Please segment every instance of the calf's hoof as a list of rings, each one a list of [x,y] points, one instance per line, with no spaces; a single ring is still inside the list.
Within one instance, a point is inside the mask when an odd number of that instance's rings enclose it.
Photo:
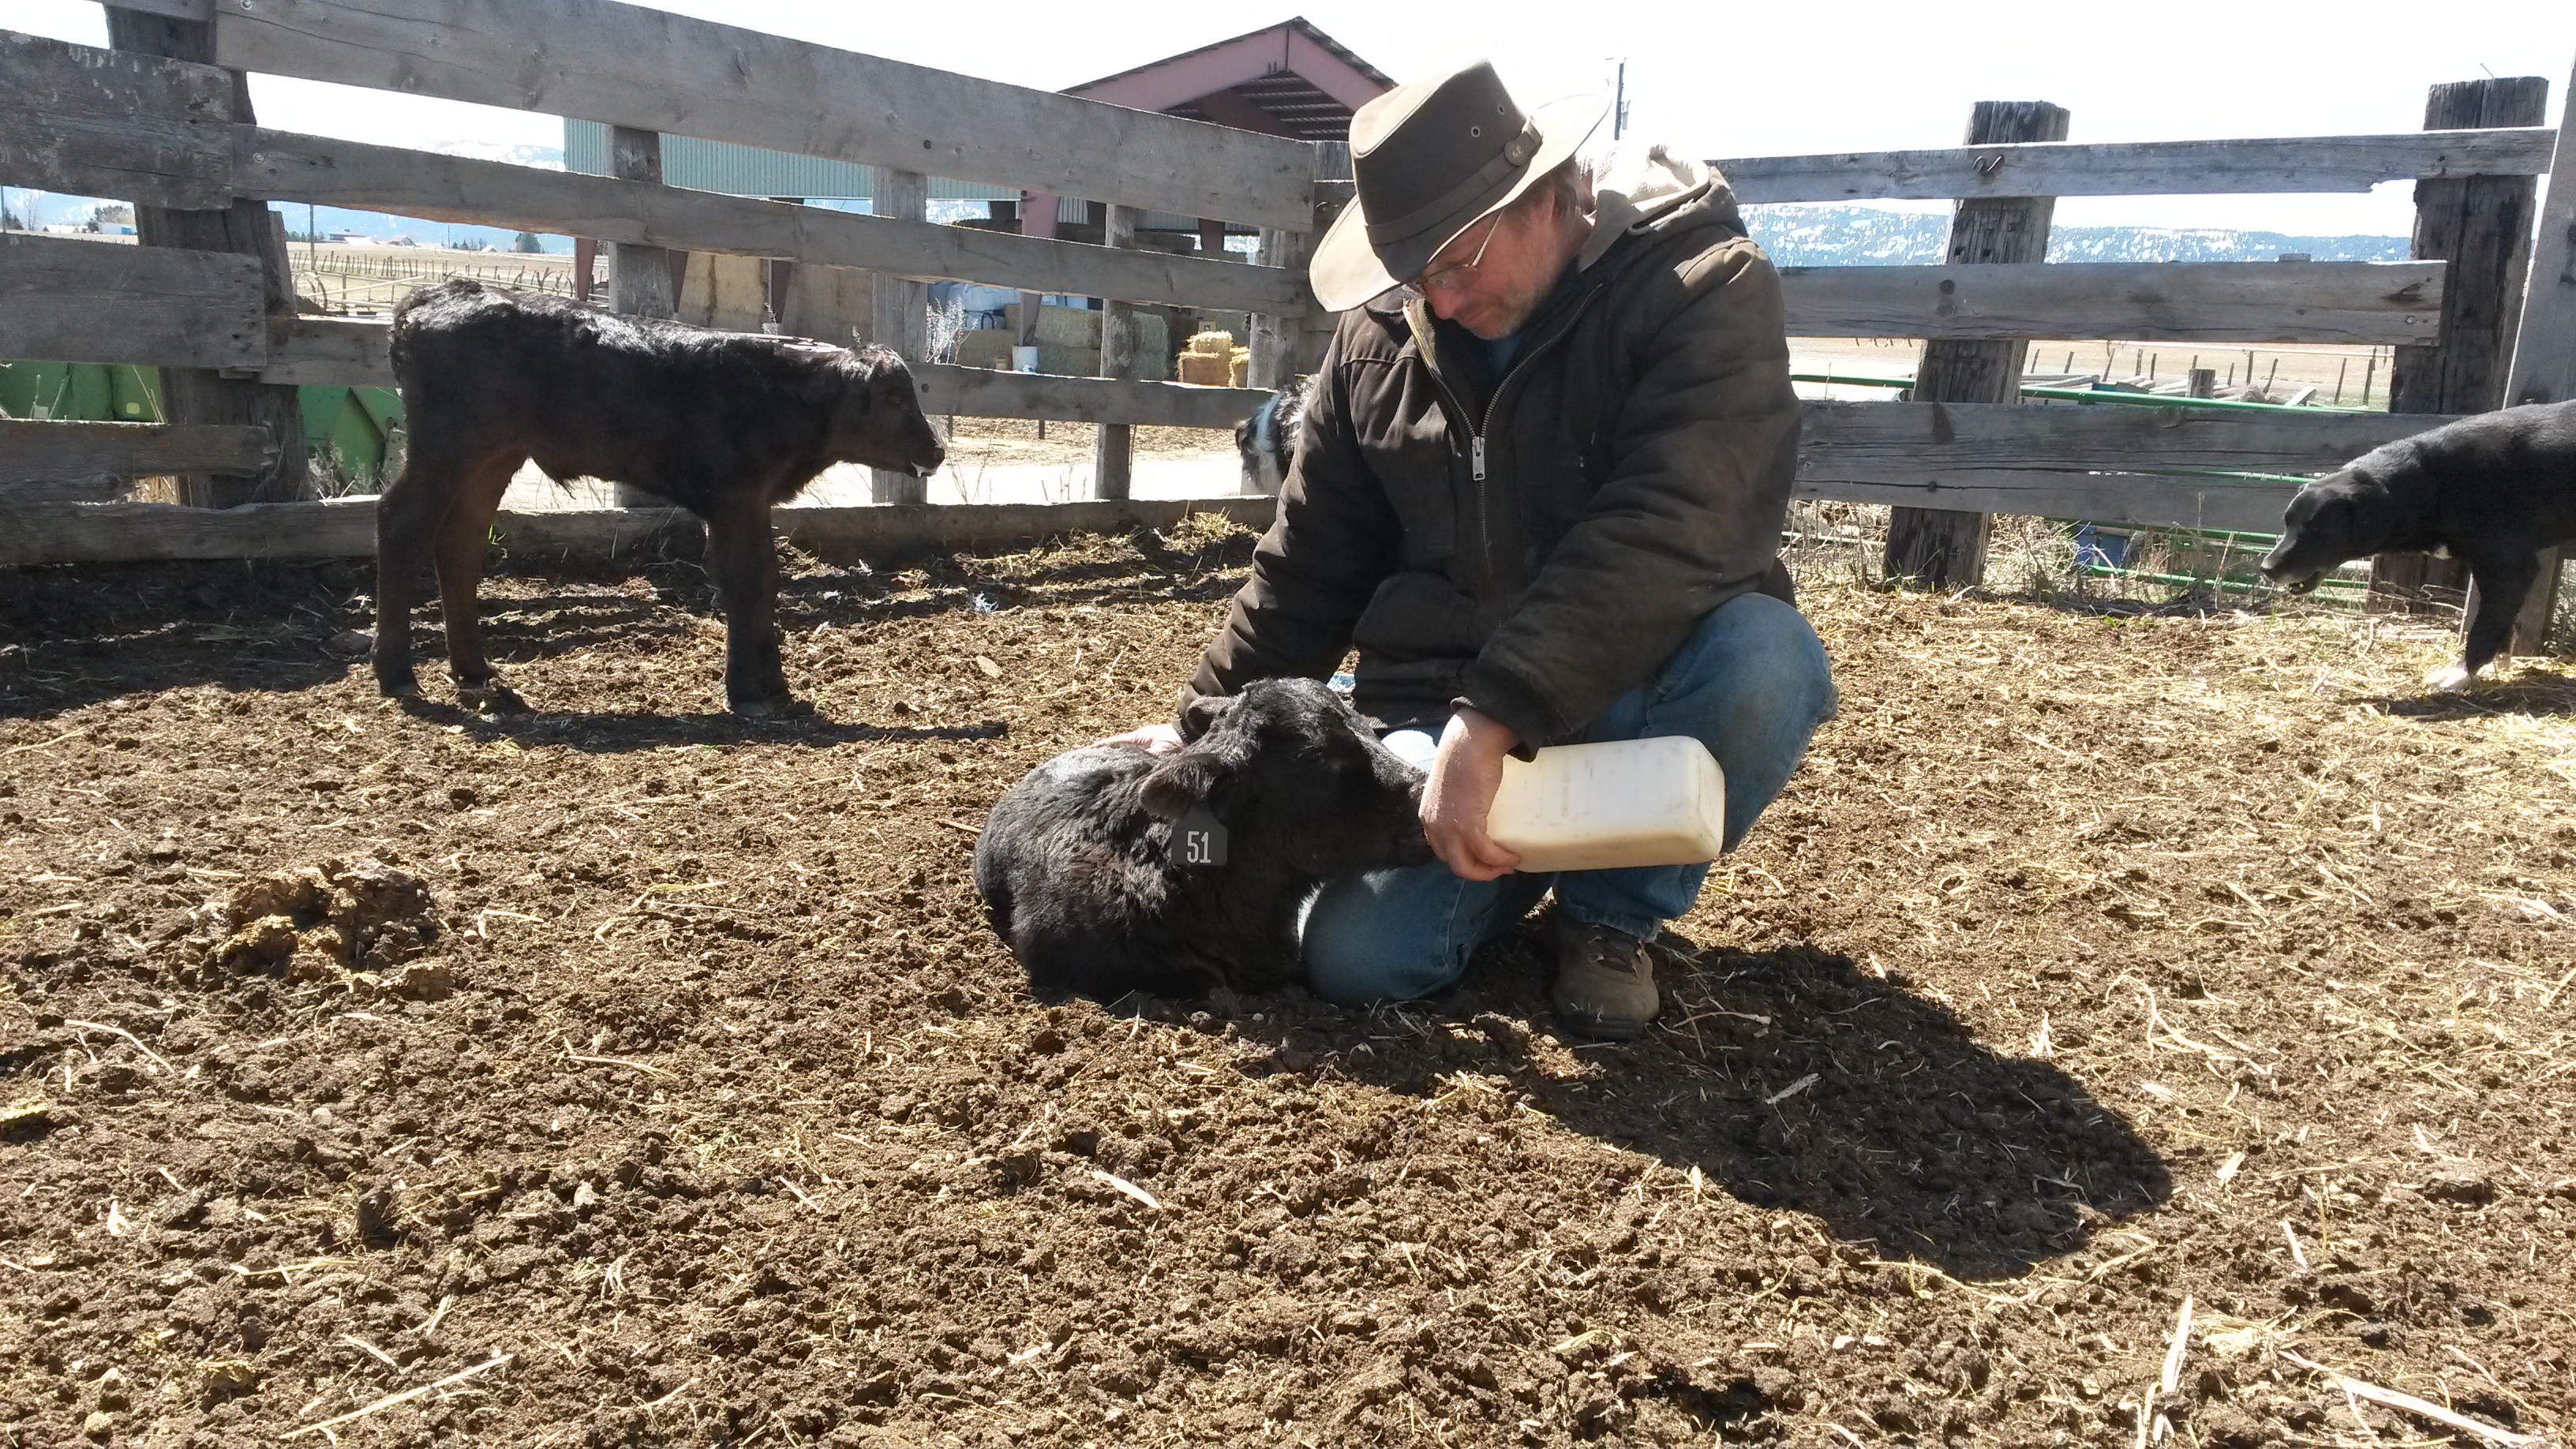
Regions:
[[[418,697],[421,692],[416,676],[409,669],[395,675],[378,672],[377,679],[380,695],[387,697]]]
[[[2474,677],[2471,671],[2459,664],[2455,663],[2435,670],[2427,675],[2424,682],[2428,688],[2437,693],[2457,693],[2466,689]]]
[[[459,705],[479,713],[506,714],[528,713],[531,708],[525,699],[510,687],[496,679],[474,683],[458,683],[457,700]]]
[[[731,713],[750,718],[783,718],[811,716],[816,712],[811,704],[792,695],[782,695],[728,698],[727,707]]]

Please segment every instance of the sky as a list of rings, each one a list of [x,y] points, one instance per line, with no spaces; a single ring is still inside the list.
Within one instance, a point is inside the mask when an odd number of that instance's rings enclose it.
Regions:
[[[852,6],[843,0],[665,0],[655,8],[1031,87],[1061,89],[1300,14],[1398,81],[1487,57],[1525,104],[1607,85],[1618,59],[1626,59],[1631,134],[1668,140],[1700,158],[1956,146],[1976,100],[2047,100],[2070,109],[2072,141],[2139,141],[2417,131],[2429,85],[2492,76],[2545,76],[2555,125],[2576,63],[2576,4],[2566,0],[2452,0],[2434,10],[2373,0],[2333,7],[2252,6],[2155,11],[2146,7],[2068,6],[1977,15],[1875,0],[1723,7],[1695,0],[1593,0],[1580,4],[1388,5],[1382,0],[1122,0],[1116,7],[1051,2]],[[561,145],[561,122],[549,117],[271,77],[253,77],[253,104],[264,126],[387,144]],[[2409,232],[2411,188],[2399,182],[2362,196],[2068,198],[2055,211],[2059,224],[2219,226],[2313,234]],[[104,45],[102,10],[89,0],[0,0],[0,27]]]

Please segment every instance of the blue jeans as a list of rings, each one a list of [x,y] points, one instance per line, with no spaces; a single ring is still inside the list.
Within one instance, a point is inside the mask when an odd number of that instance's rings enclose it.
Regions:
[[[1475,949],[1503,934],[1554,888],[1562,913],[1646,939],[1693,907],[1708,864],[1503,876],[1491,882],[1468,881],[1435,863],[1360,873],[1330,880],[1309,905],[1301,927],[1301,949],[1313,991],[1346,1006],[1426,997],[1458,979]],[[1731,851],[1795,770],[1816,727],[1834,711],[1837,695],[1821,643],[1801,613],[1774,597],[1744,594],[1713,611],[1643,685],[1618,699],[1580,735],[1578,743],[1683,735],[1700,738],[1724,771],[1726,800],[1725,848]],[[1433,741],[1421,731],[1397,731],[1386,743],[1399,754],[1427,766]]]

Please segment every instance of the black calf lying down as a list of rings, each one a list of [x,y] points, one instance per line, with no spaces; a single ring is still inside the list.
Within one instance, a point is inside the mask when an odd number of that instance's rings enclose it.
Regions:
[[[461,691],[491,690],[495,679],[476,632],[475,595],[485,564],[487,531],[513,473],[530,458],[557,481],[585,475],[643,487],[707,521],[707,559],[727,620],[726,703],[739,713],[766,714],[792,703],[772,622],[776,577],[770,513],[835,461],[926,474],[944,461],[944,446],[921,412],[909,373],[897,354],[630,318],[460,279],[419,290],[396,310],[390,351],[407,409],[408,462],[380,499],[375,675],[384,694],[417,693],[409,639],[409,609],[425,595],[425,563],[434,557],[451,671]]]
[[[1191,746],[1159,757],[1125,744],[1097,745],[1060,754],[1036,768],[995,805],[976,846],[973,874],[994,926],[1041,993],[1073,992],[1107,1002],[1135,990],[1174,995],[1216,984],[1254,992],[1299,978],[1295,931],[1303,901],[1329,876],[1432,859],[1418,821],[1422,775],[1386,750],[1349,706],[1316,680],[1278,679],[1251,683],[1237,697],[1211,702],[1213,721]],[[1211,817],[1222,833],[1215,842],[1196,829]]]
[[[2538,574],[2540,552],[2576,539],[2576,401],[2517,407],[2464,419],[2375,449],[2340,470],[2307,484],[2287,507],[2284,535],[2260,566],[2268,577],[2297,593],[2311,589],[2327,570],[2352,559],[2385,551],[2438,550],[2466,561],[2480,594],[2479,608],[2467,627],[2462,659],[2428,676],[2427,683],[2438,690],[2462,689],[2509,641],[2514,616]]]

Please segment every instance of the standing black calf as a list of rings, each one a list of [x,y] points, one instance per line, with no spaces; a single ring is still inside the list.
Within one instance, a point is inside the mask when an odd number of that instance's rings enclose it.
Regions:
[[[1297,979],[1296,918],[1307,897],[1331,875],[1430,860],[1418,817],[1423,775],[1387,751],[1346,703],[1313,679],[1285,678],[1252,682],[1237,696],[1205,702],[1211,721],[1198,739],[1178,752],[1155,756],[1134,745],[1106,743],[1063,753],[1038,766],[994,806],[975,849],[974,877],[994,925],[1041,993],[1073,992],[1107,1002],[1134,990],[1171,994],[1216,983],[1252,992]],[[1221,862],[1174,860],[1175,821],[1194,826],[1211,817],[1222,832]]]
[[[2508,644],[2514,617],[2538,573],[2541,551],[2576,539],[2576,401],[2516,407],[2467,418],[2383,446],[2303,488],[2286,508],[2284,536],[2260,564],[2265,575],[2296,593],[2311,590],[2326,571],[2346,561],[2386,551],[2440,550],[2467,561],[2481,601],[2468,626],[2461,661],[2434,672],[2425,682],[2437,690],[2459,690]]]
[[[459,279],[417,291],[396,310],[390,351],[407,409],[408,461],[379,501],[375,675],[384,694],[416,694],[409,635],[409,609],[425,595],[425,563],[434,557],[451,671],[461,692],[490,690],[496,681],[476,631],[476,594],[486,561],[486,534],[513,473],[530,458],[557,481],[585,475],[638,486],[686,508],[707,522],[707,559],[727,621],[726,701],[735,712],[765,715],[791,703],[773,623],[776,566],[769,513],[836,461],[926,474],[944,461],[943,444],[921,412],[910,375],[898,355],[626,317]]]

